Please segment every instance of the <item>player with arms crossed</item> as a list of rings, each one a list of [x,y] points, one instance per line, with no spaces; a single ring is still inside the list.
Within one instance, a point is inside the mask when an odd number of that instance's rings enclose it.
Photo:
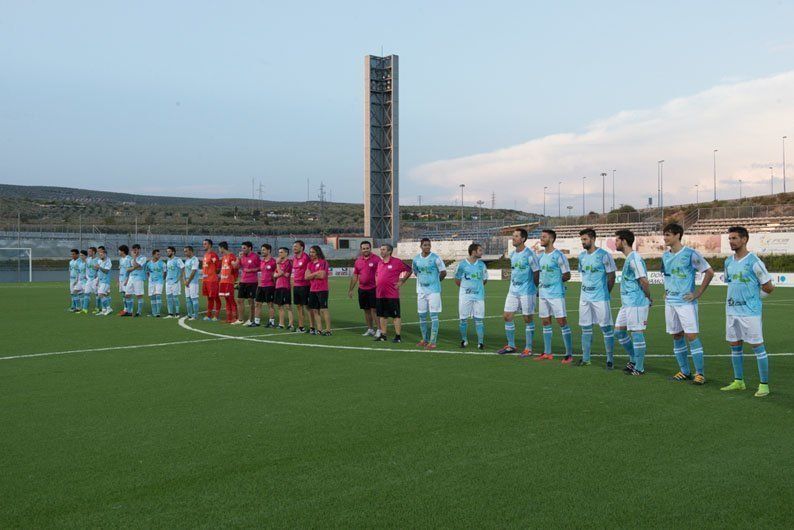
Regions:
[[[626,230],[620,230],[615,233],[616,248],[626,256],[622,272],[620,285],[621,301],[621,307],[618,313],[615,326],[615,335],[629,356],[629,361],[624,369],[627,374],[639,376],[644,375],[644,360],[646,349],[644,332],[647,326],[648,313],[652,302],[647,275],[647,268],[640,254],[632,249],[635,238],[633,232]],[[627,333],[631,331],[631,338]]]
[[[81,311],[82,303],[82,285],[80,282],[80,269],[85,266],[80,257],[80,253],[78,249],[70,249],[71,259],[69,262],[69,278],[70,284],[69,289],[71,297],[71,305],[69,311],[74,313],[78,313]]]
[[[112,262],[108,255],[105,246],[98,246],[97,270],[98,274],[97,294],[98,298],[97,306],[101,309],[99,315],[107,316],[112,313],[110,289]]]
[[[412,272],[416,275],[417,305],[422,340],[417,345],[431,350],[436,348],[439,328],[439,315],[442,311],[441,290],[441,282],[446,276],[446,267],[440,257],[431,251],[431,241],[427,238],[423,238],[420,243],[421,251],[412,261]],[[431,327],[429,335],[427,323],[428,315],[431,322]]]
[[[726,339],[731,345],[731,358],[734,374],[734,382],[720,389],[724,391],[746,390],[743,375],[743,346],[745,342],[751,346],[756,356],[760,381],[755,397],[764,397],[769,395],[768,374],[768,357],[764,344],[762,329],[762,298],[774,291],[774,284],[763,262],[753,253],[747,250],[749,234],[745,227],[736,226],[728,229],[729,244],[734,254],[726,259],[724,268],[726,281],[728,285],[726,304]]]
[[[459,264],[455,272],[455,283],[459,288],[459,326],[461,337],[461,348],[468,347],[467,331],[468,327],[468,319],[473,318],[478,340],[478,350],[484,350],[485,284],[487,280],[487,268],[482,260],[483,248],[479,243],[472,243],[468,248],[468,257]]]
[[[221,302],[219,292],[219,276],[221,265],[219,255],[213,251],[213,242],[210,238],[203,241],[203,247],[204,253],[202,259],[202,293],[207,299],[207,311],[203,320],[208,320],[217,321],[221,310]]]
[[[532,347],[535,327],[533,317],[535,310],[535,301],[539,279],[539,265],[537,255],[525,244],[529,233],[524,229],[515,229],[512,235],[512,241],[514,248],[509,257],[511,264],[511,274],[510,283],[503,311],[503,316],[507,345],[498,351],[499,354],[510,354],[516,352],[515,341],[515,329],[514,316],[516,312],[522,312],[525,324],[525,347],[520,357],[527,357],[532,355]]]
[[[152,252],[152,258],[146,265],[146,272],[148,279],[148,294],[150,302],[150,316],[157,318],[161,318],[162,300],[162,295],[164,288],[164,282],[166,271],[165,263],[160,258],[160,250],[155,248]]]
[[[387,328],[388,318],[392,318],[395,334],[392,342],[401,343],[401,326],[400,289],[412,274],[412,268],[406,265],[399,259],[393,256],[393,246],[389,244],[383,244],[380,248],[380,255],[382,259],[378,266],[376,273],[376,308],[379,319],[380,333],[374,340],[379,341],[387,341]]]
[[[185,258],[184,261],[184,274],[185,300],[187,308],[187,315],[189,320],[197,320],[199,311],[199,290],[200,266],[198,258],[194,254],[194,250],[192,246],[185,246],[183,250]]]
[[[606,366],[609,371],[614,367],[614,331],[610,303],[610,294],[615,282],[616,266],[612,255],[602,248],[596,247],[596,232],[590,227],[579,232],[583,250],[578,257],[578,269],[581,274],[581,291],[579,305],[579,323],[582,335],[582,358],[579,362],[578,366],[588,366],[591,362],[591,352],[593,336],[593,325],[598,324],[602,332],[607,359]]]
[[[118,316],[124,316],[127,314],[126,305],[126,295],[125,290],[129,272],[132,266],[132,259],[129,255],[129,247],[126,245],[121,245],[118,247],[119,259],[119,276],[118,280],[119,286],[119,292],[122,299],[123,306]]]
[[[179,300],[181,293],[183,281],[183,274],[185,265],[181,258],[177,257],[174,246],[167,246],[166,278],[165,284],[168,315],[164,318],[179,318],[180,314],[180,304]]]
[[[544,352],[541,356],[536,357],[535,360],[553,360],[552,347],[552,316],[560,326],[565,348],[565,355],[562,361],[564,365],[572,362],[572,341],[571,330],[567,322],[567,313],[565,299],[566,288],[564,283],[570,280],[571,275],[567,257],[553,245],[556,240],[556,231],[549,229],[544,229],[541,234],[540,244],[545,248],[539,259],[540,272],[539,281],[539,315],[542,320],[543,328]]]
[[[288,316],[288,325],[286,329],[294,332],[293,315],[291,307],[291,292],[290,288],[291,284],[292,263],[289,257],[289,249],[286,247],[280,247],[278,251],[278,259],[276,260],[275,281],[274,303],[278,309],[279,320],[278,329],[285,329],[285,312]]]
[[[360,254],[355,261],[348,292],[348,297],[352,300],[354,287],[358,284],[358,297],[359,307],[364,313],[367,330],[361,335],[378,337],[380,330],[376,309],[376,294],[375,277],[378,265],[381,259],[371,252],[372,247],[370,241],[362,241],[360,245]]]
[[[691,379],[697,385],[705,384],[704,367],[704,353],[702,344],[698,336],[699,329],[698,318],[698,300],[708,287],[714,275],[712,268],[699,252],[682,244],[681,240],[684,233],[683,227],[673,222],[664,227],[663,234],[665,245],[671,248],[662,255],[662,270],[665,286],[665,308],[666,330],[674,338],[674,351],[680,370],[671,379],[675,381],[683,382]],[[692,378],[687,357],[687,340],[697,375]],[[696,271],[703,273],[703,279],[699,289],[695,288]]]

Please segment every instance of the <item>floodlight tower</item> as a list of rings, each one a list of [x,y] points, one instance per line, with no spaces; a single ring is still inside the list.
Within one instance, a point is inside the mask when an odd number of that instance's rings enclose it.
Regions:
[[[385,242],[396,245],[399,239],[399,160],[398,137],[398,55],[383,56],[366,55],[364,63],[365,84],[364,91],[364,110],[365,120],[364,143],[364,173],[365,235],[378,243]]]

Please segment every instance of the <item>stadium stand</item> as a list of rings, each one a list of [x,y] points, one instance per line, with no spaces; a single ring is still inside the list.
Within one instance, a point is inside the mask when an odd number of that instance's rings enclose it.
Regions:
[[[647,235],[657,233],[659,229],[659,225],[658,221],[641,221],[639,222],[595,224],[558,225],[553,227],[556,233],[558,238],[578,237],[581,230],[588,228],[592,228],[600,235],[613,235],[617,230],[626,229],[633,231],[635,235]]]
[[[729,227],[734,226],[743,226],[748,229],[751,233],[758,232],[773,232],[794,231],[794,216],[786,216],[782,217],[761,217],[719,218],[699,219],[686,229],[688,233],[699,234],[718,234],[726,232]]]

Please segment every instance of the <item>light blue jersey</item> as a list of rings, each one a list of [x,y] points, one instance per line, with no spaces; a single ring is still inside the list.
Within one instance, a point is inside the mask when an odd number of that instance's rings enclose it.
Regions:
[[[149,261],[146,265],[145,269],[148,274],[150,283],[158,284],[162,284],[164,281],[165,262],[161,259],[156,261]]]
[[[417,294],[429,294],[441,292],[441,282],[439,278],[439,273],[446,270],[443,260],[432,251],[426,258],[420,254],[413,259],[412,266],[413,272],[417,278],[416,282]]]
[[[146,271],[147,259],[145,256],[139,255],[138,257],[131,260],[140,265],[140,268],[133,270],[130,274],[131,278],[136,281],[142,281],[146,279]]]
[[[73,259],[69,261],[69,279],[75,281],[79,279],[79,264],[81,260],[79,259]]]
[[[189,283],[189,285],[199,284],[200,274],[201,276],[199,259],[195,256],[184,260],[184,270],[185,280],[187,280],[190,276],[193,271],[196,271]]]
[[[180,282],[181,278],[181,271],[185,267],[184,263],[181,258],[175,256],[175,257],[167,259],[166,270],[166,282],[169,284],[176,284]]]
[[[485,299],[485,292],[484,283],[487,278],[487,269],[485,263],[479,259],[473,263],[466,259],[459,264],[454,277],[461,282],[459,296],[459,300],[473,300],[477,301]]]
[[[514,250],[510,253],[511,271],[511,280],[509,288],[509,293],[516,296],[523,296],[527,295],[534,296],[537,292],[537,287],[534,281],[534,272],[539,271],[539,265],[537,256],[530,248],[526,247],[520,252]]]
[[[80,282],[85,282],[87,278],[86,273],[87,275],[87,267],[86,260],[79,259],[77,264],[78,274],[78,278]]]
[[[760,317],[762,313],[761,286],[772,280],[763,263],[754,253],[750,253],[738,261],[732,255],[725,260],[725,279],[728,286],[726,305],[726,314],[736,316],[756,316]]]
[[[99,284],[104,285],[109,285],[111,276],[110,272],[112,268],[112,262],[110,258],[106,256],[104,260],[97,258],[95,262],[99,265],[98,276],[98,280]],[[103,272],[104,268],[107,272]]]
[[[132,256],[126,255],[119,259],[119,281],[122,285],[125,284],[129,273],[128,269],[132,267]]]
[[[664,275],[664,281],[666,297],[665,303],[672,306],[686,305],[696,303],[696,301],[690,302],[683,299],[684,295],[695,291],[696,272],[703,272],[711,268],[708,263],[699,252],[685,245],[677,254],[668,250],[663,254],[661,271]]]
[[[557,299],[565,297],[566,288],[562,279],[563,274],[570,272],[569,264],[566,256],[559,249],[555,249],[549,253],[543,252],[539,257],[540,272],[539,297],[546,299]]]
[[[623,307],[644,307],[649,305],[649,301],[641,287],[639,280],[641,278],[647,278],[647,270],[646,265],[642,257],[637,252],[633,251],[626,257],[623,268],[620,285],[621,301]]]
[[[94,267],[99,261],[97,257],[88,257],[86,260],[86,276],[88,280],[92,280],[98,277],[98,270]]]
[[[581,300],[592,302],[599,301],[610,301],[610,295],[607,274],[616,272],[616,265],[610,253],[601,248],[596,248],[591,254],[584,250],[579,256],[578,265],[578,269],[581,274]]]

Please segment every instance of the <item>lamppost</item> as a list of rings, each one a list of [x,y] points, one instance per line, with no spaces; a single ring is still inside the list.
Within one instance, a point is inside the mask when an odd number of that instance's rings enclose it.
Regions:
[[[543,188],[543,213],[544,219],[546,216],[546,192],[548,188],[549,187],[545,186]]]
[[[696,184],[694,186],[696,190],[696,204],[699,205],[699,186],[700,185]]]
[[[461,228],[463,229],[464,210],[463,201],[463,194],[465,186],[465,184],[459,184],[461,196],[460,208]]]
[[[770,178],[771,194],[774,195],[774,179],[773,166],[769,166],[770,172]]]
[[[561,217],[561,185],[562,181],[558,181],[558,217]]]
[[[738,180],[739,186],[739,198],[741,201],[742,197],[742,179],[740,179]]]
[[[783,191],[785,194],[787,190],[786,183],[786,160],[785,153],[786,155],[785,144],[785,140],[787,139],[787,135],[782,137],[783,151]]]
[[[664,224],[664,220],[663,191],[663,166],[664,160],[660,160],[656,163],[658,163],[658,168],[659,190],[659,203],[661,219],[662,224]]]
[[[482,234],[481,225],[482,211],[482,207],[485,201],[479,200],[475,203],[478,205],[478,237],[481,241],[483,239]]]
[[[582,177],[582,214],[583,218],[586,214],[585,213],[585,183],[586,177]]]
[[[602,214],[605,214],[605,179],[607,175],[606,171],[601,173],[602,179]]]
[[[714,149],[713,152],[713,174],[714,196],[714,201],[717,201],[717,181],[716,158],[716,154],[718,151],[718,149]]]
[[[612,171],[612,208],[610,209],[614,210],[615,208],[615,174],[616,170],[614,168]]]

